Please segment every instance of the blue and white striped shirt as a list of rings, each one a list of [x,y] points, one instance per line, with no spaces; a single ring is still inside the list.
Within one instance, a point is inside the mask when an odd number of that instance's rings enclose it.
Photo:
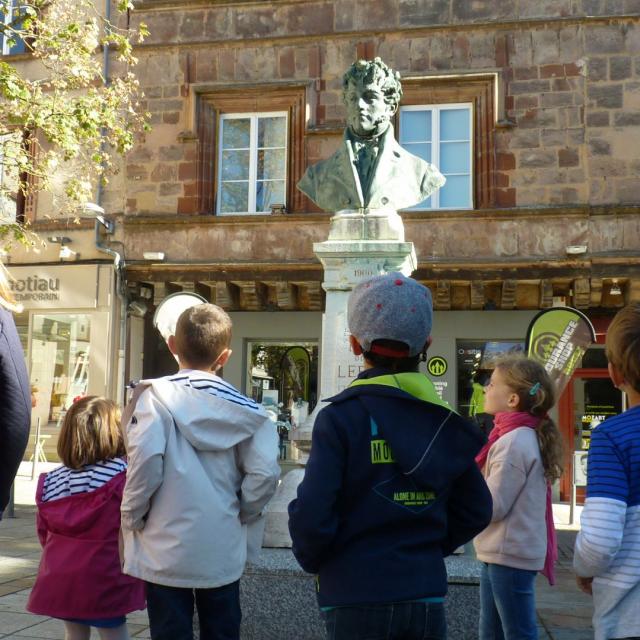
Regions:
[[[71,469],[65,466],[59,467],[48,473],[45,477],[42,497],[42,501],[45,502],[96,490],[127,468],[126,462],[120,458],[115,458],[84,466],[80,469]]]
[[[212,395],[229,401],[256,411],[260,411],[260,406],[253,400],[242,394],[238,391],[233,386],[214,374],[208,374],[201,371],[184,369],[174,376],[167,377],[169,381],[178,383],[184,386],[207,392]]]
[[[594,577],[594,626],[596,638],[625,637],[640,635],[640,617],[637,613],[640,608],[640,405],[605,421],[593,430],[588,458],[587,495],[581,518],[581,529],[576,540],[574,559],[574,567],[579,576]]]

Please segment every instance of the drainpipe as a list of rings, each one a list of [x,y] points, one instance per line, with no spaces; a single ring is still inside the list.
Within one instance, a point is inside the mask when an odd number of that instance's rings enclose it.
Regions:
[[[95,245],[98,250],[112,257],[116,279],[115,284],[115,292],[120,304],[117,366],[116,373],[116,401],[125,404],[124,390],[125,354],[127,324],[127,305],[124,251],[120,253],[109,246],[101,242],[100,226],[104,227],[108,233],[113,233],[115,225],[113,221],[104,219],[104,210],[102,206],[103,198],[103,185],[100,179],[97,188],[97,203],[100,213],[96,216],[95,231]],[[107,43],[103,47],[103,75],[105,87],[109,84],[110,62],[109,47]],[[105,0],[105,18],[109,23],[111,20],[111,0]],[[101,146],[104,148],[104,137]]]

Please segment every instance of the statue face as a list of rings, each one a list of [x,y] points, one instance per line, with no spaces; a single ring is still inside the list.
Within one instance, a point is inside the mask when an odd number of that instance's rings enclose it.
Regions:
[[[348,87],[345,92],[344,97],[347,109],[347,123],[350,129],[362,137],[370,137],[382,133],[387,127],[391,117],[395,111],[395,107],[385,102],[383,93],[376,84],[364,85],[350,81]]]

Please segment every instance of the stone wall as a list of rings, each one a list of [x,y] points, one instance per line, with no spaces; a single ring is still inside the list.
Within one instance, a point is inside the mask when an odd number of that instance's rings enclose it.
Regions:
[[[125,202],[128,214],[190,214],[196,211],[198,141],[194,138],[195,86],[214,91],[244,85],[294,82],[308,86],[309,118],[304,150],[309,164],[329,155],[338,143],[345,110],[341,103],[341,75],[354,58],[380,56],[405,77],[496,72],[500,90],[495,141],[494,207],[582,204],[637,203],[640,198],[637,152],[640,131],[640,0],[593,1],[589,0],[546,0],[541,2],[442,0],[312,1],[258,3],[144,2],[132,17],[148,24],[152,36],[137,50],[141,62],[137,68],[154,128],[129,156],[126,165],[125,198],[120,191],[113,202]]]

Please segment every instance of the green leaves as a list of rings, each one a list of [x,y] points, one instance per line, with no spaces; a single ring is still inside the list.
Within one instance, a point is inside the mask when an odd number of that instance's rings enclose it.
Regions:
[[[117,26],[128,23],[116,14],[110,22],[99,12],[93,0],[20,0],[20,18],[0,26],[4,38],[25,42],[32,59],[5,56],[0,61],[0,160],[3,166],[0,175],[0,199],[7,202],[15,199],[19,190],[26,196],[38,191],[48,191],[53,195],[52,214],[72,214],[81,202],[91,199],[93,190],[99,181],[105,182],[118,166],[117,158],[132,149],[137,135],[148,128],[148,116],[139,106],[143,97],[132,69],[137,61],[133,53],[133,44],[141,42],[148,33],[145,24],[134,30]],[[0,244],[10,237],[14,240],[29,242],[29,233],[17,222],[16,230],[0,223]],[[103,78],[103,51],[106,47],[108,51],[112,71],[109,78]],[[118,0],[117,12],[126,12],[134,7],[129,0]],[[0,0],[0,9],[6,16],[12,4],[8,0]],[[18,133],[5,138],[11,132]]]

